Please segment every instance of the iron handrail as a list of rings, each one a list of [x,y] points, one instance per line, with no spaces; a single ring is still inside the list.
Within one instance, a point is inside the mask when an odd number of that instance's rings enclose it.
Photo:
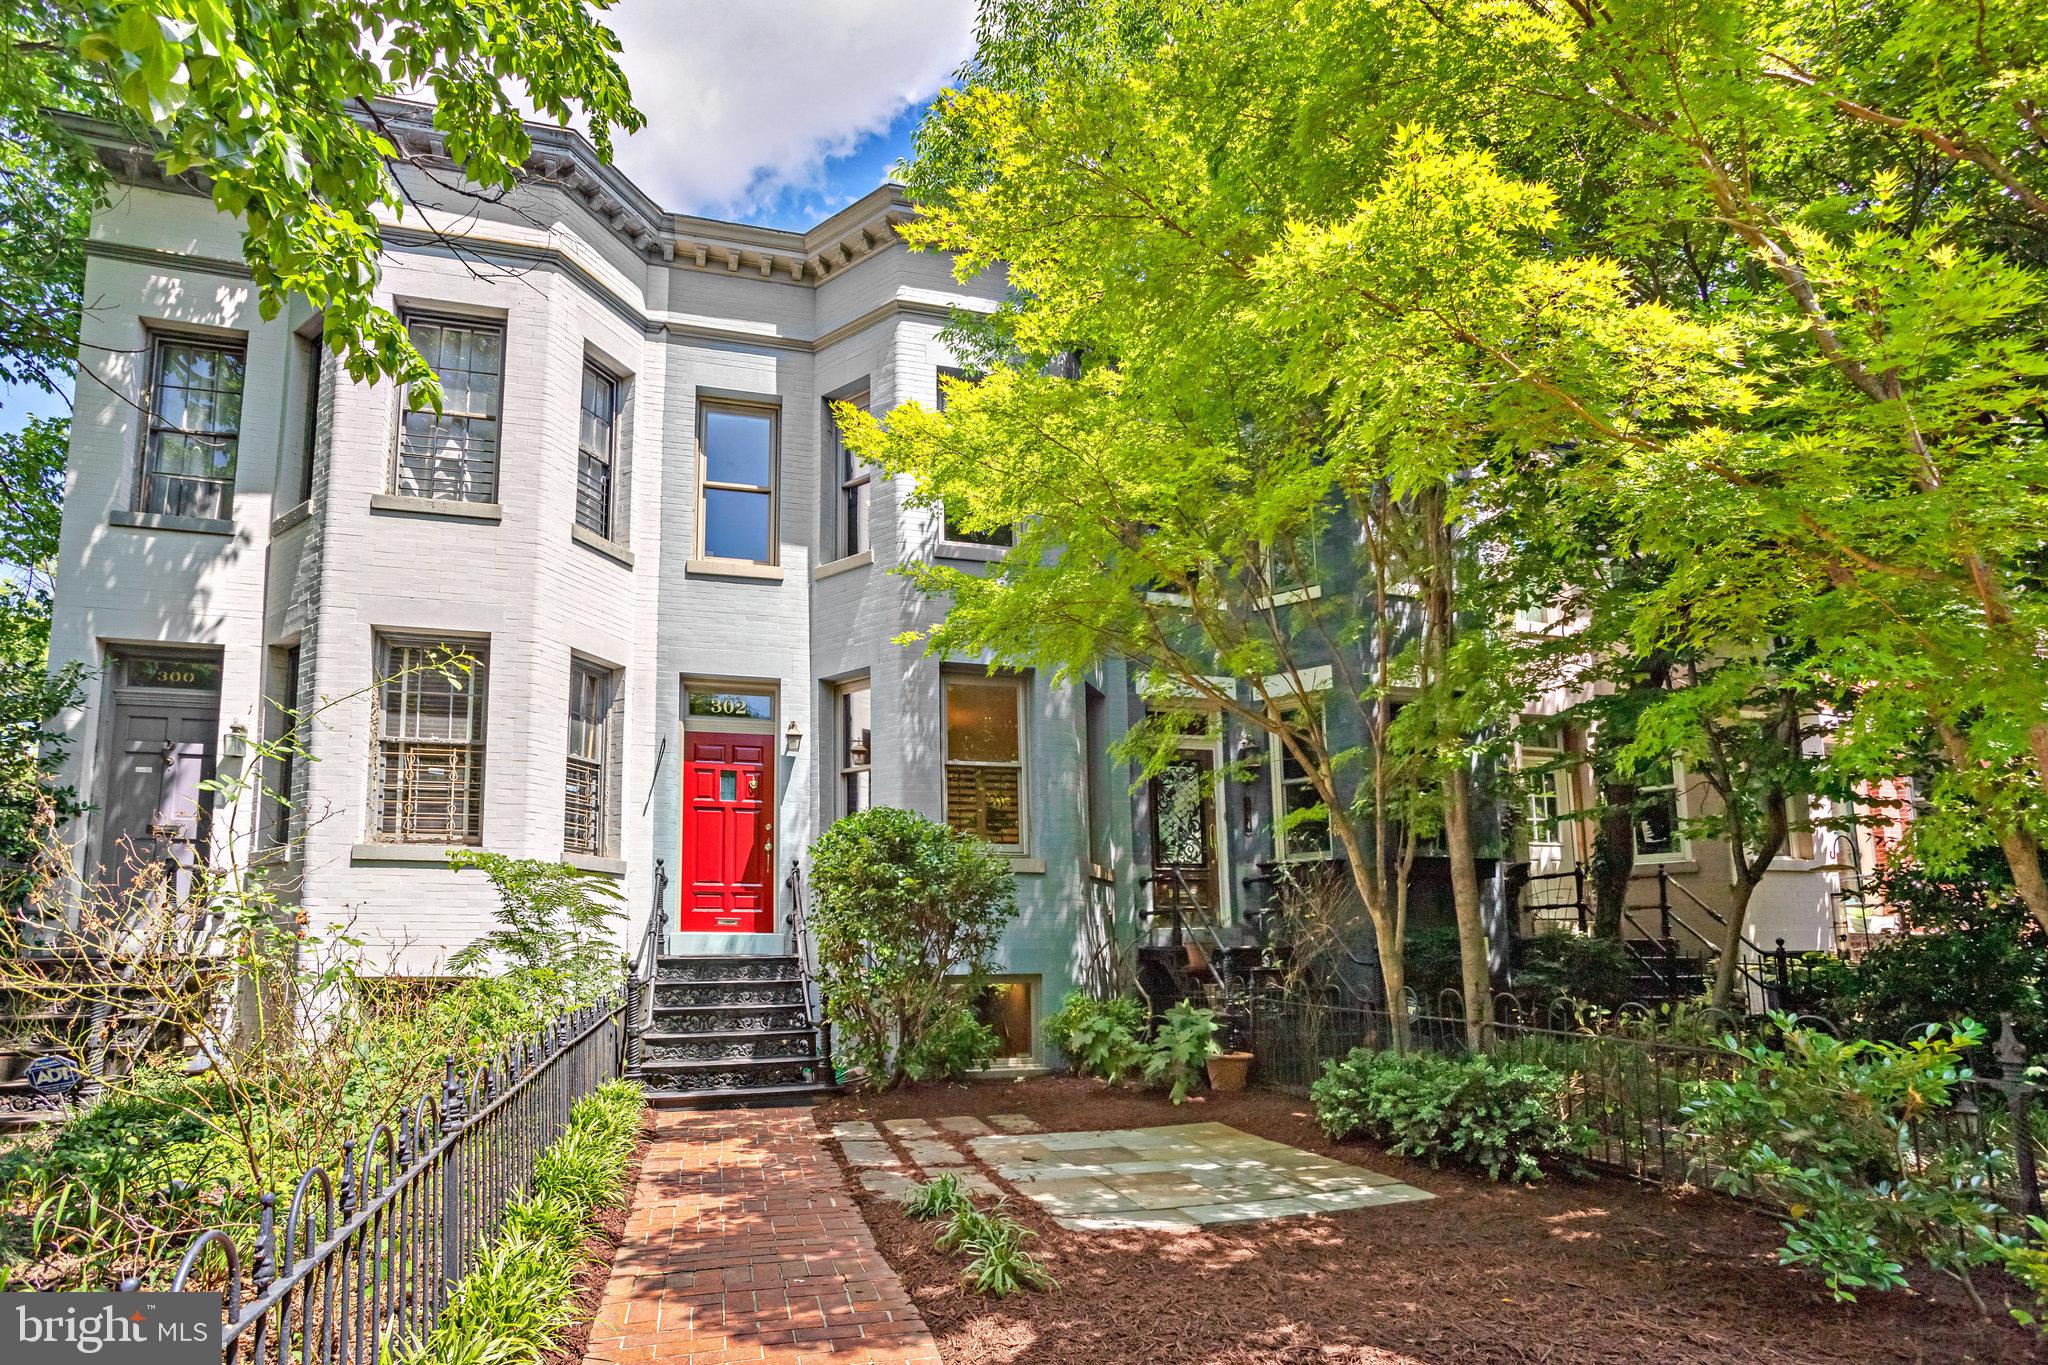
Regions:
[[[786,884],[789,888],[791,908],[789,922],[793,954],[796,959],[806,1011],[815,1027],[819,1030],[822,1053],[829,1068],[832,1056],[829,1021],[826,1012],[826,1001],[821,980],[813,970],[810,961],[812,944],[804,902],[804,887],[800,859],[792,858]]]

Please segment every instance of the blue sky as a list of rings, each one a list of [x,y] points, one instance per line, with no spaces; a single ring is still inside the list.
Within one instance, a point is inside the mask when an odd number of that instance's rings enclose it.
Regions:
[[[618,164],[666,209],[792,229],[806,228],[877,186],[907,150],[921,112],[971,50],[972,0],[619,0],[606,19],[622,39],[621,61],[648,127],[618,145]],[[28,416],[68,412],[68,401],[39,391],[0,385],[0,432],[16,431]]]

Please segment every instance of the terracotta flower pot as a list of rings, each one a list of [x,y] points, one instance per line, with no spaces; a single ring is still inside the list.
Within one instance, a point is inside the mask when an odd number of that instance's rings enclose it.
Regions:
[[[1202,947],[1191,940],[1183,944],[1190,971],[1199,974],[1207,971],[1209,963],[1208,956]]]
[[[1205,1063],[1211,1089],[1219,1093],[1241,1093],[1246,1087],[1250,1068],[1254,1058],[1251,1052],[1228,1052],[1213,1056]]]

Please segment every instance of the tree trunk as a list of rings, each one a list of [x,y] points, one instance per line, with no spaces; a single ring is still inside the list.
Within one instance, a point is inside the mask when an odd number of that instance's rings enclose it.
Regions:
[[[1593,895],[1593,936],[1615,942],[1621,939],[1626,898],[1635,859],[1634,803],[1638,792],[1634,784],[1602,781],[1599,786],[1601,808],[1595,827],[1588,881]]]
[[[2012,874],[2016,891],[2027,908],[2044,929],[2048,931],[2048,876],[2043,873],[2040,844],[2025,830],[2014,825],[2000,831],[2000,845]]]
[[[1408,1011],[1405,996],[1405,963],[1399,929],[1390,915],[1380,914],[1373,917],[1383,987],[1395,1050],[1406,1050],[1410,1039]]]
[[[1732,997],[1745,933],[1747,913],[1757,882],[1739,873],[1734,887],[1713,985],[1711,1003],[1714,1008],[1726,1010]]]
[[[1472,837],[1469,782],[1462,768],[1447,769],[1442,780],[1445,804],[1445,828],[1456,919],[1459,935],[1467,1043],[1476,1050],[1484,1046],[1493,1021],[1492,978],[1489,941],[1482,912],[1481,897]]]

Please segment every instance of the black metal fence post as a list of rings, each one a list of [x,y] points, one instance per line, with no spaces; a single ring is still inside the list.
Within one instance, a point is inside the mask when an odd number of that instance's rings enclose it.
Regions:
[[[464,1258],[462,1204],[463,1199],[462,1158],[463,1143],[456,1141],[465,1122],[465,1109],[452,1058],[446,1063],[441,1108],[441,1139],[445,1145],[441,1176],[442,1281],[437,1297],[442,1304],[446,1303],[463,1275]]]

